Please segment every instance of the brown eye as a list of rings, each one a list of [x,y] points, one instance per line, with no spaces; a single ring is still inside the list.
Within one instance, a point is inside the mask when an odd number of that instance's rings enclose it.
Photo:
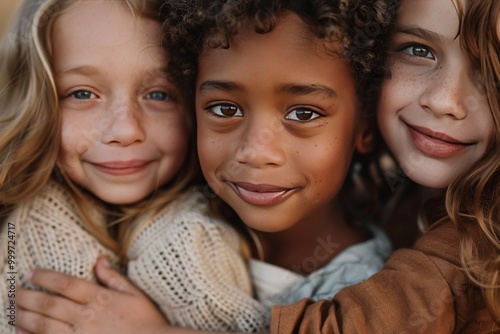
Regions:
[[[223,115],[229,117],[236,115],[238,111],[238,108],[235,107],[230,105],[224,105],[220,107],[220,110]]]
[[[421,47],[415,47],[414,50],[414,55],[416,56],[423,57],[427,57],[427,56],[429,53],[430,52],[426,49]]]
[[[297,108],[288,113],[285,118],[291,120],[293,120],[301,122],[305,122],[313,120],[321,116],[320,115],[320,114],[310,109],[302,108]]]
[[[236,106],[231,104],[221,104],[213,106],[212,106],[208,108],[214,115],[222,117],[242,117],[243,115],[242,111]]]

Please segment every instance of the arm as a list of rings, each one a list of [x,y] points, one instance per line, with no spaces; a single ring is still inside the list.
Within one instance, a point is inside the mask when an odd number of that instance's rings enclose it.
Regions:
[[[96,237],[89,232],[75,207],[67,190],[60,184],[55,181],[51,180],[44,187],[41,192],[28,202],[19,205],[8,219],[10,225],[14,226],[16,247],[15,248],[17,262],[16,269],[19,275],[18,283],[27,283],[24,277],[30,269],[41,268],[59,271],[71,275],[89,280],[95,280],[93,267],[98,257],[104,255],[111,259],[113,263],[117,262],[117,256],[109,249],[102,245]],[[105,230],[105,218],[97,209],[98,203],[93,203],[88,209],[88,213],[96,225]],[[5,268],[4,260],[2,264]]]
[[[206,204],[198,199],[202,194],[189,192],[167,208],[154,219],[134,242],[127,254],[130,259],[128,266],[128,278],[151,298],[174,325],[212,331],[235,331],[252,332],[265,330],[269,322],[269,312],[252,297],[252,287],[246,263],[240,252],[240,239],[234,230],[226,224],[211,217],[205,210]]]
[[[171,327],[149,299],[125,278],[110,267],[106,260],[101,258],[97,263],[95,269],[96,275],[104,287],[97,284],[56,272],[44,270],[35,270],[30,280],[34,284],[55,292],[58,296],[51,295],[41,292],[21,289],[17,298],[18,307],[17,322],[19,327],[34,334],[67,333],[98,334],[102,333],[113,334],[182,334],[209,333],[194,330]]]
[[[451,286],[442,277],[432,278],[438,267],[443,265],[421,257],[407,256],[406,251],[421,253],[420,251],[405,250],[395,253],[381,273],[375,275],[365,282],[342,290],[333,301],[312,302],[307,300],[288,306],[277,307],[273,310],[272,325],[272,332],[281,333],[320,333],[326,330],[332,333],[380,333],[405,332],[412,333],[419,330],[423,333],[452,332],[455,320],[451,296],[452,286],[456,291],[455,295],[465,299],[461,276],[452,274]],[[149,301],[115,272],[103,266],[101,260],[96,267],[96,273],[105,285],[113,287],[112,291],[87,282],[52,272],[36,271],[31,280],[35,284],[56,292],[70,299],[44,295],[42,299],[40,292],[20,291],[17,304],[21,309],[18,314],[18,324],[34,333],[54,333],[70,324],[80,329],[82,333],[128,333],[129,328],[140,329],[140,333],[181,333],[188,330],[170,328],[163,320],[158,321],[159,314]],[[440,251],[447,243],[450,256],[447,261],[453,263],[456,259],[457,251],[446,237],[442,239],[439,235],[444,234],[453,237],[453,230],[446,228],[436,235],[432,233],[426,235],[423,246],[418,244],[416,248],[434,252],[433,248]],[[102,311],[96,312],[90,320],[78,315],[78,310],[95,309],[102,306]],[[98,305],[95,296],[109,294],[110,304]],[[456,273],[452,264],[443,267],[450,273]]]
[[[332,300],[315,302],[306,299],[290,306],[278,306],[273,309],[271,329],[272,333],[446,333],[457,332],[461,329],[468,328],[468,333],[480,333],[489,325],[476,327],[476,315],[474,305],[480,305],[480,295],[476,290],[474,298],[471,294],[471,284],[461,269],[459,257],[458,233],[452,223],[436,227],[421,237],[413,249],[403,249],[394,253],[387,262],[382,271],[364,282],[344,289]]]
[[[14,285],[35,289],[25,278],[31,268],[41,268],[55,270],[89,280],[95,280],[93,268],[95,262],[101,254],[116,259],[112,252],[101,244],[93,235],[86,230],[65,188],[60,183],[50,180],[34,198],[18,206],[0,226],[2,237],[0,251],[2,278],[0,282],[1,294],[1,305],[7,307],[15,297]],[[14,316],[5,310],[9,317],[4,316],[0,317],[0,331],[5,334],[15,332],[15,327],[8,324],[8,322],[14,323]],[[104,224],[104,217],[97,210],[88,212],[96,223]]]
[[[484,309],[476,313],[472,306],[476,303],[469,301],[469,282],[458,266],[458,247],[456,243],[457,231],[451,226],[445,226],[428,233],[422,237],[413,250],[402,250],[395,253],[382,271],[365,282],[344,289],[331,301],[314,302],[307,300],[291,305],[274,307],[272,319],[272,333],[425,333],[459,332],[468,333],[493,333],[500,330],[492,325],[491,318],[484,317]],[[53,333],[65,328],[70,324],[87,334],[100,333],[137,333],[131,327],[145,334],[174,333],[193,334],[197,331],[169,327],[164,320],[159,320],[159,314],[148,300],[132,287],[117,273],[103,266],[101,260],[96,267],[97,276],[108,286],[113,286],[112,290],[55,272],[36,271],[31,280],[35,284],[58,293],[69,299],[44,294],[42,299],[38,292],[24,290],[19,293],[18,304],[18,325],[35,333]],[[74,316],[79,310],[93,306],[92,295],[109,294],[111,302],[103,306],[103,312],[97,312],[91,322],[84,322],[82,317]],[[111,321],[114,316],[120,319],[115,326],[105,327],[105,323]],[[123,284],[122,292],[116,285],[110,284],[114,280]]]

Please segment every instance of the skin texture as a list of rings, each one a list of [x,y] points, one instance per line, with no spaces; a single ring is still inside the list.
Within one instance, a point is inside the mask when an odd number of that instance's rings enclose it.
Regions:
[[[88,282],[59,273],[39,270],[34,271],[31,282],[42,287],[59,293],[68,299],[53,296],[34,291],[19,289],[17,301],[19,307],[17,317],[18,325],[30,330],[34,333],[80,332],[89,334],[94,333],[137,333],[139,327],[134,327],[134,321],[140,325],[140,333],[194,333],[190,330],[168,327],[155,310],[147,307],[148,303],[146,299],[118,273],[109,268],[100,259],[96,266],[96,274],[107,289]],[[429,322],[418,322],[420,314],[426,319],[435,319],[434,312],[439,312],[443,310],[439,303],[439,293],[431,304],[430,314],[423,315],[424,309],[417,309],[409,315],[413,321],[405,323],[420,326]],[[75,312],[81,308],[92,308],[99,309],[92,321],[83,322],[82,317],[72,316],[71,312]],[[307,316],[316,315],[314,319],[321,321],[328,310],[322,307],[317,313],[311,312]],[[110,303],[96,305],[96,296],[103,294],[109,297]],[[393,292],[392,286],[385,282],[378,287],[387,288],[389,292]],[[49,317],[55,317],[74,326],[72,328]],[[438,0],[428,1],[413,1],[417,3],[437,3],[442,4]],[[438,20],[434,20],[437,25],[445,17],[442,12]],[[101,327],[107,323],[112,323],[112,327]],[[389,91],[385,86],[385,99]],[[111,317],[122,321],[112,322]],[[365,308],[357,307],[361,313]],[[376,302],[369,306],[378,307]],[[380,322],[373,327],[380,328]],[[417,14],[414,9],[410,16]],[[462,78],[461,83],[465,83],[466,78]],[[432,333],[436,332],[432,328],[428,328]],[[451,285],[455,285],[457,281],[453,280]],[[463,286],[459,285],[459,290],[463,290]],[[408,84],[400,81],[399,85]],[[425,279],[417,282],[425,283]],[[48,316],[41,318],[41,314]],[[393,79],[396,77],[393,71]],[[398,283],[404,283],[404,279]],[[390,86],[387,81],[386,86]]]
[[[365,234],[347,225],[336,200],[349,166],[353,151],[367,152],[371,143],[366,139],[367,125],[359,120],[353,75],[348,64],[325,49],[323,44],[307,32],[304,24],[296,15],[283,15],[278,18],[276,30],[260,36],[246,26],[232,41],[230,49],[206,49],[201,56],[196,94],[199,154],[204,175],[215,191],[235,209],[245,223],[256,231],[269,255],[266,261],[294,270],[296,265],[309,256],[313,257],[320,267],[344,248],[365,238]],[[123,283],[123,289],[112,285],[110,290],[58,273],[46,271],[35,271],[31,280],[33,284],[43,286],[65,297],[51,296],[40,292],[20,289],[18,300],[18,324],[34,333],[52,333],[71,325],[85,333],[135,333],[128,328],[139,321],[141,333],[192,333],[193,331],[170,327],[159,319],[158,313],[146,308],[148,316],[142,310],[135,315],[135,307],[145,307],[147,300],[116,272],[103,266],[101,260],[96,267],[96,274],[105,286],[110,286],[110,276]],[[77,310],[103,308],[89,319],[79,316]],[[319,238],[330,247],[327,252],[317,253]],[[98,304],[98,295],[109,294],[109,304]],[[243,195],[228,181],[245,189]],[[131,323],[125,326],[123,319]]]
[[[48,285],[50,289],[66,297],[66,299],[36,291],[20,289],[17,298],[18,306],[32,305],[31,309],[36,308],[48,316],[47,318],[42,318],[36,313],[21,311],[17,320],[17,324],[30,333],[123,333],[161,333],[169,327],[162,315],[145,295],[124,277],[110,268],[109,262],[102,257],[96,264],[95,271],[100,280],[108,289],[84,280],[76,280],[72,277],[59,273],[44,270],[36,271],[29,280],[36,284]],[[132,301],[133,306],[129,307]],[[48,317],[58,318],[57,320]]]
[[[364,237],[347,225],[337,202],[337,197],[349,167],[352,155],[357,147],[363,149],[362,132],[359,128],[354,79],[349,66],[343,59],[332,55],[316,37],[307,33],[307,28],[296,15],[281,16],[276,29],[267,34],[256,34],[251,26],[244,27],[232,41],[229,49],[213,49],[206,47],[200,57],[196,93],[196,110],[198,129],[198,151],[203,173],[213,190],[234,209],[248,227],[261,232],[259,236],[272,258],[266,260],[283,267],[292,268],[306,258],[317,244],[317,238],[321,236],[339,244],[334,252],[321,258],[324,264],[342,249]]]
[[[391,77],[384,82],[378,107],[378,123],[382,134],[387,144],[404,171],[414,181],[429,188],[445,188],[453,180],[479,160],[484,153],[493,129],[493,121],[477,69],[473,67],[466,54],[461,50],[460,40],[457,36],[459,21],[455,8],[451,0],[421,1],[412,1],[404,0],[401,5],[401,9],[396,24],[395,32],[390,42],[388,63]]]
[[[71,179],[105,201],[114,204],[128,204],[140,200],[171,179],[177,173],[185,158],[188,144],[181,104],[176,101],[174,86],[168,82],[166,75],[167,57],[160,44],[161,28],[159,23],[143,18],[133,16],[123,3],[114,1],[80,1],[71,6],[56,19],[52,30],[53,48],[52,62],[62,115],[61,147],[57,165]]]

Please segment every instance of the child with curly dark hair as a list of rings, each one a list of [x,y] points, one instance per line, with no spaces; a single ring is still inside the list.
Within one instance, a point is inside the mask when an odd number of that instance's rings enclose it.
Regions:
[[[354,153],[356,162],[373,148],[374,134],[371,119],[377,88],[383,76],[383,54],[385,38],[396,5],[387,1],[366,2],[302,1],[210,1],[170,2],[165,5],[174,14],[167,17],[165,43],[171,55],[170,67],[173,78],[195,96],[199,158],[203,173],[210,188],[236,214],[225,217],[246,235],[252,253],[249,262],[255,296],[263,305],[288,304],[305,297],[316,299],[331,298],[341,288],[366,279],[378,270],[390,252],[390,242],[376,225],[365,225],[354,219],[345,208],[346,192],[343,188]],[[214,310],[225,301],[235,301],[237,295],[220,286],[220,294],[214,281],[204,292],[215,301],[209,304],[212,314],[204,312],[203,320],[192,324],[202,312],[187,312],[189,306],[182,307],[184,319],[172,315],[171,307],[164,308],[173,324],[209,330],[234,329],[248,331],[263,330],[263,326],[247,325],[261,321],[266,317],[250,317],[253,305],[241,311],[226,309],[240,325],[227,327]],[[199,287],[199,283],[193,282],[189,290]],[[257,316],[264,313],[255,307]],[[148,291],[151,297],[156,291]]]

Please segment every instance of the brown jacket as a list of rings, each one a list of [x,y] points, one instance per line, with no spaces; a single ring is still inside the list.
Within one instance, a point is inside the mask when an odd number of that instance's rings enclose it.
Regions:
[[[412,334],[430,333],[434,334],[461,333],[473,334],[500,333],[500,327],[495,324],[483,304],[481,293],[478,289],[472,287],[460,266],[458,242],[458,232],[450,222],[434,227],[420,238],[412,249],[400,249],[389,258],[383,270],[366,281],[343,289],[331,300],[314,301],[305,299],[289,306],[274,306],[272,312],[271,333],[327,333]]]

